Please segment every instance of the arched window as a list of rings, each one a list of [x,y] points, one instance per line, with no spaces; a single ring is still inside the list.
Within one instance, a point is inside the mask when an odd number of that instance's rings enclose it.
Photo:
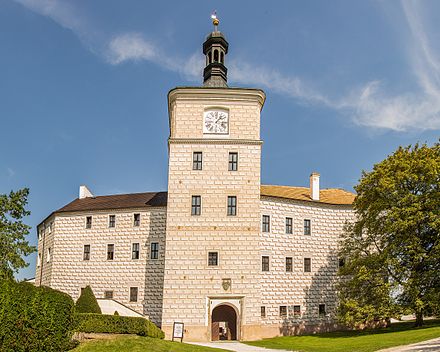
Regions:
[[[223,65],[224,63],[224,54],[225,53],[221,52],[220,57],[220,61]]]
[[[219,60],[218,50],[216,50],[218,49],[214,50],[214,62],[218,62]]]
[[[212,63],[212,55],[211,50],[208,54],[208,64]]]

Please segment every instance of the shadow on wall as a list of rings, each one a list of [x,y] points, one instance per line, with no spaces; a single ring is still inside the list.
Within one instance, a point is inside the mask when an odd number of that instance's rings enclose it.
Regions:
[[[152,209],[150,213],[148,233],[147,240],[145,244],[146,260],[146,266],[144,304],[144,315],[149,316],[147,317],[160,328],[162,320],[163,296],[164,277],[165,255],[165,244],[166,222],[166,212],[161,208],[156,209]],[[157,247],[153,244],[158,244],[158,247]],[[152,252],[158,251],[157,254]]]
[[[294,306],[289,306],[288,318],[284,319],[279,332],[284,336],[297,335],[307,333],[324,332],[336,330],[341,328],[336,319],[338,297],[336,289],[338,278],[339,261],[337,251],[332,249],[326,257],[324,263],[313,275],[310,286],[304,289],[304,301],[299,315]]]

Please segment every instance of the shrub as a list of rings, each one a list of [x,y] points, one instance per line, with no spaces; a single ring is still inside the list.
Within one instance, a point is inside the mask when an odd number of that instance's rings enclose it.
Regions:
[[[141,336],[146,336],[164,339],[164,334],[153,322],[141,317],[130,317],[115,315],[107,315],[88,313],[77,313],[75,316],[75,330],[79,332],[92,333],[105,333],[128,334],[135,334]]]
[[[17,283],[11,280],[2,280],[0,284],[0,344],[2,352],[36,352],[43,351],[47,352],[64,351],[69,350],[74,314],[74,302],[68,295],[47,287],[37,287],[25,282]]]
[[[82,291],[81,294],[76,303],[75,308],[78,313],[94,313],[101,314],[101,310],[94,294],[90,286],[86,286]]]

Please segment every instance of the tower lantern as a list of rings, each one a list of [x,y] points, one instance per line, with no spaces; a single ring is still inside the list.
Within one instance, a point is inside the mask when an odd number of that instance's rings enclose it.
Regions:
[[[218,30],[219,20],[215,12],[211,16],[214,29],[207,37],[203,45],[203,52],[206,58],[206,65],[204,71],[204,86],[211,87],[227,87],[227,69],[225,65],[225,57],[228,51],[228,43],[222,33]]]

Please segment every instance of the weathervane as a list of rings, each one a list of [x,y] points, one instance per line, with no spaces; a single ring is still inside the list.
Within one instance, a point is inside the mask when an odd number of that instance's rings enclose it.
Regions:
[[[218,21],[216,10],[215,9],[211,15],[212,22],[214,26],[214,31],[216,32],[218,31],[217,27],[219,23],[219,19]]]

